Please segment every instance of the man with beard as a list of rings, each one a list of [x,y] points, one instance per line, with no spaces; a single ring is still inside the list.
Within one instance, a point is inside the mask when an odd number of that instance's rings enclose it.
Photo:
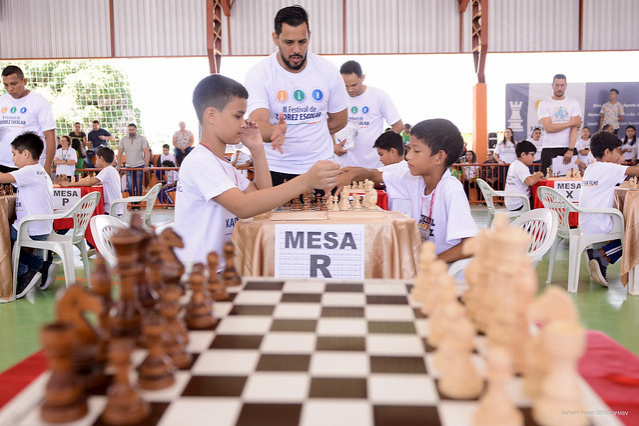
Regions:
[[[337,68],[327,60],[307,50],[311,35],[306,11],[301,6],[290,6],[279,10],[275,18],[275,30],[271,37],[278,50],[247,72],[246,84],[249,94],[247,111],[250,120],[258,123],[263,139],[267,144],[266,153],[273,184],[278,185],[306,172],[319,160],[331,160],[333,153],[332,134],[340,130],[346,125],[348,118],[347,111],[348,99],[343,80]]]
[[[565,96],[567,84],[565,75],[559,74],[554,76],[552,85],[553,91],[553,96],[542,101],[538,107],[538,117],[546,132],[543,142],[543,146],[541,154],[541,170],[544,174],[551,165],[553,157],[562,156],[564,164],[570,163],[573,156],[577,154],[575,147],[579,130],[582,123],[581,117],[581,107],[576,99]]]
[[[149,164],[150,154],[148,142],[144,136],[137,134],[137,126],[132,122],[128,127],[128,135],[121,138],[119,142],[117,161],[118,172],[122,164],[122,155],[126,152],[126,168],[144,168],[144,171],[140,170],[127,170],[127,184],[129,195],[134,196],[142,195],[143,191],[144,173],[147,169]],[[139,204],[135,204],[132,209],[139,210]]]

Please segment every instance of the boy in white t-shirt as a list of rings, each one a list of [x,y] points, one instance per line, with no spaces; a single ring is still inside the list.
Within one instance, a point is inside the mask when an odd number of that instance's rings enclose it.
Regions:
[[[450,173],[449,167],[461,156],[463,149],[463,139],[457,127],[450,121],[443,119],[432,119],[420,122],[411,128],[411,134],[406,154],[407,171],[399,171],[383,172],[383,178],[390,202],[395,206],[404,205],[409,215],[417,220],[422,239],[434,241],[438,258],[449,263],[467,257],[462,250],[465,239],[477,235],[477,227],[471,215],[469,204],[460,181]]]
[[[319,161],[306,172],[278,186],[273,188],[260,131],[256,122],[243,119],[247,109],[248,91],[239,83],[217,73],[206,77],[199,82],[194,91],[193,102],[202,130],[201,142],[183,161],[176,189],[175,218],[174,231],[183,238],[185,247],[176,251],[182,262],[206,262],[207,254],[215,250],[221,255],[223,243],[229,240],[238,218],[248,218],[282,205],[297,195],[315,188],[328,190],[334,187],[339,173],[339,164],[329,161]],[[242,142],[251,152],[255,169],[254,181],[250,182],[224,158],[226,145]]]
[[[49,175],[38,161],[44,148],[44,142],[35,132],[26,132],[15,138],[11,144],[13,160],[18,169],[9,173],[0,173],[0,183],[11,183],[17,188],[16,209],[16,219],[10,228],[10,234],[12,246],[17,239],[20,222],[29,215],[53,215],[53,207],[52,202],[53,192],[52,183]],[[41,282],[39,288],[43,290],[54,281],[57,274],[58,265],[22,249],[20,255],[16,294],[16,298],[22,298],[36,283]],[[27,232],[32,240],[46,240],[52,231],[53,225],[53,220],[30,222]]]
[[[515,152],[517,157],[515,161],[511,163],[508,169],[505,188],[505,192],[523,194],[530,198],[529,207],[533,205],[530,187],[534,185],[543,177],[543,173],[539,171],[531,174],[529,167],[532,165],[536,151],[535,144],[525,140],[518,143],[515,148]],[[524,205],[523,200],[513,197],[505,197],[505,204],[508,209],[512,211],[517,211],[522,209]]]
[[[613,133],[599,132],[591,138],[590,150],[597,161],[587,167],[583,177],[580,198],[580,207],[595,208],[612,208],[614,201],[614,188],[624,181],[627,175],[639,176],[639,166],[626,166],[618,163],[623,159],[621,148],[621,142]],[[621,240],[614,240],[603,244],[597,244],[587,251],[589,259],[589,270],[592,279],[599,284],[607,287],[606,272],[608,264],[615,263],[622,255]],[[592,214],[580,213],[579,218],[579,228],[582,234],[605,234],[611,232],[613,225],[612,217],[599,214]]]
[[[105,214],[110,214],[111,208],[111,204],[116,200],[122,199],[122,194],[120,188],[120,177],[119,173],[112,165],[115,158],[114,151],[110,148],[103,146],[96,151],[94,162],[96,167],[102,170],[94,177],[86,177],[76,182],[70,183],[62,181],[61,186],[80,186],[87,187],[102,184],[103,188],[104,204]],[[119,215],[123,215],[123,205],[116,207],[121,211],[115,212]]]
[[[160,155],[156,164],[157,167],[165,167],[162,165],[165,161],[169,161],[174,164],[173,168],[177,162],[175,154],[170,152],[170,147],[167,143],[162,146],[162,154]],[[165,171],[156,171],[156,176],[159,181],[165,180]]]

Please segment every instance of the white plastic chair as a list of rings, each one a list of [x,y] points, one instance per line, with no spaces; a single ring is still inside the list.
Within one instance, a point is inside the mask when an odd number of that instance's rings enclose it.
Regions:
[[[528,249],[528,255],[535,268],[543,257],[551,248],[556,238],[559,218],[556,212],[545,208],[539,208],[524,213],[515,219],[510,226],[518,226],[525,230],[531,237]]]
[[[110,239],[119,229],[126,229],[130,227],[118,218],[107,215],[96,215],[91,218],[90,223],[91,231],[95,241],[96,247],[99,252],[112,268],[117,265],[117,259],[115,251]]]
[[[490,228],[494,217],[496,213],[504,213],[510,218],[514,218],[519,216],[525,212],[530,211],[530,202],[528,197],[524,194],[514,193],[503,191],[496,191],[485,181],[479,178],[476,181],[485,200],[488,208],[489,214],[488,227]],[[523,200],[523,207],[517,211],[512,211],[505,208],[495,208],[493,197],[516,198]]]
[[[13,277],[13,300],[15,300],[20,249],[24,247],[53,251],[59,256],[63,265],[65,280],[67,287],[75,283],[75,275],[73,253],[73,245],[80,250],[88,285],[90,285],[90,272],[85,235],[86,229],[100,198],[100,193],[96,191],[86,195],[67,211],[46,215],[34,215],[28,216],[21,221],[12,253]],[[65,235],[51,233],[47,239],[42,241],[31,239],[28,232],[28,224],[34,221],[63,219],[66,218],[73,218],[74,226],[72,230]]]
[[[122,205],[125,215],[127,211],[127,205],[130,203],[146,202],[146,206],[143,217],[144,221],[147,226],[151,224],[150,221],[151,214],[162,186],[161,182],[152,187],[146,195],[142,196],[132,196],[118,200],[112,201],[110,208],[110,216],[118,217],[117,213],[120,209],[118,206]]]
[[[550,187],[540,186],[538,190],[538,195],[545,208],[555,211],[559,219],[557,236],[552,246],[548,273],[547,284],[551,282],[558,242],[564,239],[569,239],[569,261],[568,292],[577,293],[581,257],[582,253],[592,244],[619,239],[623,242],[624,228],[623,216],[619,210],[612,208],[586,208],[573,204],[560,193]],[[606,234],[582,235],[578,227],[571,229],[569,225],[569,216],[570,212],[599,214],[613,217],[613,228],[611,232]]]

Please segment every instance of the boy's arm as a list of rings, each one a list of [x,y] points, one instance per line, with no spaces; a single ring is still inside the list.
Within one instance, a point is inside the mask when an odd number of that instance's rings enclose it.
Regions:
[[[254,165],[254,179],[244,191],[244,193],[249,193],[254,191],[273,187],[272,181],[261,136],[259,124],[253,121],[247,120],[247,126],[242,135],[241,142],[250,150]],[[239,158],[239,152],[235,161],[235,164]]]
[[[342,173],[338,176],[336,185],[337,187],[337,193],[339,193],[343,186],[348,185],[354,181],[362,181],[367,179],[373,181],[376,185],[383,184],[382,172],[376,169],[368,169],[360,167],[355,167],[353,168],[349,168],[349,171]]]
[[[635,176],[639,175],[639,166],[630,166],[626,168],[625,175]]]
[[[580,127],[582,122],[579,115],[572,116],[570,121],[561,123],[552,123],[550,116],[539,119],[546,132],[551,133],[555,133],[560,132],[570,127]],[[574,148],[574,141],[572,144]]]
[[[457,260],[464,259],[469,257],[472,255],[464,254],[463,251],[463,246],[467,238],[463,238],[460,243],[437,255],[437,258],[443,260],[448,263],[451,263]]]
[[[232,188],[213,198],[218,203],[232,213],[240,218],[248,218],[266,212],[283,204],[302,193],[315,188],[329,190],[335,186],[337,176],[339,172],[339,164],[329,161],[319,161],[307,172],[281,185],[245,193],[237,188]]]
[[[123,148],[121,147],[119,147],[117,157],[117,168],[119,171],[122,166],[122,162]]]
[[[540,171],[538,171],[533,174],[527,177],[524,181],[525,185],[532,186],[539,182],[539,180],[543,177],[543,173]]]
[[[88,187],[96,185],[102,182],[96,177],[87,177],[81,179],[76,182],[70,182],[64,181],[60,182],[60,186],[63,187],[69,187],[73,186]]]
[[[15,183],[16,181],[13,175],[9,173],[0,173],[0,183]]]

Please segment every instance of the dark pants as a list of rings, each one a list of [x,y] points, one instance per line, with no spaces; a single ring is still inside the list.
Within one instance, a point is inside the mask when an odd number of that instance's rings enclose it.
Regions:
[[[176,157],[177,164],[178,168],[181,164],[184,158],[192,151],[193,147],[188,147],[186,148],[184,153],[183,154],[182,150],[176,147],[174,150],[174,153]]]
[[[2,165],[0,165],[0,172],[5,173],[7,173],[18,170],[18,168],[10,167]]]
[[[558,156],[563,156],[567,152],[569,148],[542,148],[541,155],[541,172],[546,175],[547,168],[552,166],[552,159]],[[573,149],[573,156],[578,154],[576,149]]]
[[[18,277],[19,277],[26,273],[28,269],[32,269],[38,272],[41,268],[43,263],[43,258],[29,252],[22,248],[20,252],[19,262]],[[10,232],[11,244],[12,250],[17,237],[17,231],[14,227],[10,225]],[[46,240],[49,235],[31,235],[30,238],[34,240],[40,240],[38,241]]]
[[[128,191],[130,196],[138,196],[143,195],[144,172],[142,170],[138,171],[132,171],[130,170],[126,172],[127,176],[127,185]],[[139,203],[132,203],[133,206],[139,206]]]

